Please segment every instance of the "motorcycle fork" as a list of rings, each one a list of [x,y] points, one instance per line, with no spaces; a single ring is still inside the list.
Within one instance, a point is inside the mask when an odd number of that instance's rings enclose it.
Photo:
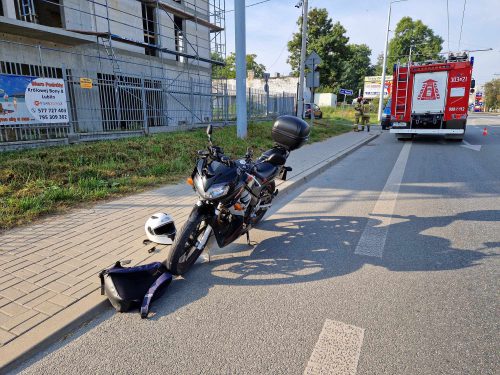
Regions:
[[[207,228],[206,228],[202,237],[199,241],[198,239],[196,246],[197,250],[201,250],[205,247],[212,232],[213,231],[211,226],[207,224]]]

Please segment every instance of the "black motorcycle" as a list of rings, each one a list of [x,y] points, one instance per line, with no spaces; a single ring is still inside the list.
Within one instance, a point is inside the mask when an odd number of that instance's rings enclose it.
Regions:
[[[272,128],[272,135],[275,145],[254,161],[252,149],[248,148],[244,159],[232,160],[224,154],[223,149],[212,144],[212,125],[207,126],[208,145],[207,149],[197,151],[198,158],[189,182],[200,198],[193,208],[188,220],[177,235],[173,244],[169,250],[165,264],[172,274],[181,275],[188,271],[203,251],[211,236],[215,236],[218,246],[223,248],[245,233],[250,244],[249,231],[260,222],[271,205],[274,197],[278,194],[275,184],[276,177],[286,181],[286,174],[293,169],[284,165],[291,151],[301,147],[308,139],[310,128],[306,122],[294,116],[280,116]]]

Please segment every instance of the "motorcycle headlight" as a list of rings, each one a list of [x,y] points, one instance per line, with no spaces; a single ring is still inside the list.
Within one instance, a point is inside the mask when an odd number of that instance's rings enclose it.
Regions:
[[[208,189],[205,193],[205,198],[211,199],[215,199],[223,196],[227,194],[229,190],[229,185],[223,184],[217,184],[219,185],[215,185]]]
[[[195,189],[202,198],[211,199],[215,199],[223,196],[227,194],[231,186],[224,184],[218,184],[211,187],[206,191],[204,189],[202,179],[200,175],[196,175],[193,181]]]

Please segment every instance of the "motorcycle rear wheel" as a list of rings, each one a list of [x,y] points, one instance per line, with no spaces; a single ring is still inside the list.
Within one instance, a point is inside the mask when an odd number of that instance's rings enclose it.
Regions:
[[[180,232],[176,237],[172,246],[169,250],[165,261],[165,265],[170,272],[176,275],[181,275],[187,272],[193,265],[203,251],[203,249],[197,249],[196,246],[197,241],[201,239],[208,225],[205,221],[206,217],[197,211],[193,211],[187,221],[182,228]]]

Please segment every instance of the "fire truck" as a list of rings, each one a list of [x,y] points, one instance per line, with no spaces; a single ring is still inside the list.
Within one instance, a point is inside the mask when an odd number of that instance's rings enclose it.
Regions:
[[[465,133],[468,112],[469,92],[476,85],[472,77],[473,57],[469,59],[466,53],[457,55],[450,54],[446,61],[438,62],[434,61],[421,63],[395,64],[393,71],[393,84],[391,110],[391,131],[400,140],[412,138],[415,134],[429,134],[443,135],[448,139],[462,141]]]

